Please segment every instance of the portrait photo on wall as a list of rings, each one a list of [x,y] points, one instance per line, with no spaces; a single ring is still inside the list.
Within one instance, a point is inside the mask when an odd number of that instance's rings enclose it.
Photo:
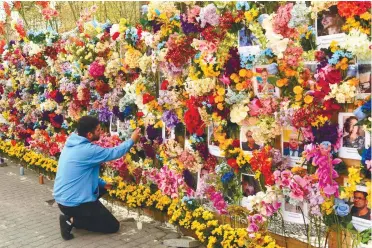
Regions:
[[[282,142],[282,151],[284,156],[286,156],[290,157],[290,159],[291,165],[295,165],[300,159],[304,150],[304,146],[303,139],[302,135],[296,130],[292,127],[285,127],[284,129],[283,127]]]
[[[111,136],[115,135],[119,135],[118,130],[118,120],[119,120],[115,115],[111,115],[110,118],[110,122],[109,131]]]
[[[341,147],[339,151],[339,157],[360,160],[361,158],[360,153],[359,155],[358,149],[367,148],[370,143],[370,138],[367,134],[362,127],[357,125],[359,119],[352,113],[339,113],[338,120],[339,124],[339,128],[343,131],[343,134],[341,142]]]
[[[163,140],[175,139],[175,129],[173,128],[167,127],[164,123],[162,130],[162,136]]]
[[[317,31],[317,42],[318,48],[324,48],[328,47],[333,40],[341,43],[345,40],[346,34],[342,31],[342,27],[346,20],[339,15],[337,5],[334,5],[329,7],[329,8],[317,13],[316,29]]]
[[[372,221],[371,214],[371,210],[369,206],[369,200],[372,198],[368,195],[366,186],[359,185],[358,184],[355,192],[354,190],[353,196],[350,201],[350,213],[352,217],[352,222],[355,228],[359,231],[363,231],[371,227]]]
[[[253,151],[256,150],[260,149],[264,144],[258,143],[254,140],[253,135],[257,127],[247,126],[241,126],[240,133],[240,146],[243,151],[248,154],[252,154]]]
[[[258,66],[254,68],[256,75],[254,79],[254,89],[255,93],[258,97],[269,96],[274,96],[278,97],[280,96],[279,89],[278,87],[275,87],[275,83],[270,83],[270,79],[268,78],[274,78],[272,74],[271,76],[267,68],[269,66],[261,65],[263,66]]]
[[[208,134],[207,138],[208,146],[209,153],[215,156],[222,157],[223,157],[222,152],[218,145],[220,145],[215,141],[214,137],[214,133],[216,129],[218,126],[218,124],[212,122],[208,127]]]
[[[303,224],[308,223],[308,215],[307,204],[303,202],[299,203],[295,205],[290,203],[290,198],[287,196],[285,196],[282,202],[282,206],[281,209],[284,221],[291,222],[299,224]]]
[[[359,86],[358,93],[366,95],[371,93],[371,85],[372,81],[371,74],[371,64],[358,64],[358,70]]]
[[[242,191],[243,197],[247,197],[250,196],[255,195],[259,192],[262,191],[259,181],[256,179],[255,178],[253,174],[242,174],[242,181],[241,179],[242,185]]]

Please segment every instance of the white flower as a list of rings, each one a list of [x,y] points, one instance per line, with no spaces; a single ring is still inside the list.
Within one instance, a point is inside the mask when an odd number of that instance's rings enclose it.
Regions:
[[[185,83],[186,85],[186,92],[187,92],[192,96],[201,96],[208,93],[215,88],[215,86],[216,80],[213,78],[206,78],[194,80],[192,80],[188,78]]]
[[[270,17],[265,18],[262,23],[262,27],[266,30],[265,35],[268,41],[267,46],[267,47],[272,49],[273,53],[277,55],[279,59],[283,57],[283,52],[286,50],[289,40],[288,38],[283,38],[283,36],[274,32],[273,29],[272,20],[272,16],[268,16]]]
[[[247,105],[240,103],[241,104],[236,104],[232,106],[230,114],[230,118],[231,122],[235,123],[239,123],[245,119],[248,115],[249,108]]]
[[[340,44],[341,47],[347,50],[357,57],[358,59],[359,60],[363,61],[367,61],[369,62],[371,58],[371,48],[370,50],[371,43],[368,38],[367,34],[363,33],[362,34],[359,30],[353,29],[352,29],[346,37],[344,43]]]

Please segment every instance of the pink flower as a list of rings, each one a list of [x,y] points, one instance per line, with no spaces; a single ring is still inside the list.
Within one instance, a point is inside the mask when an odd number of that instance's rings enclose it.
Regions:
[[[262,105],[259,99],[256,98],[254,99],[248,104],[249,108],[249,112],[250,116],[258,116],[260,113],[260,111],[262,107]]]
[[[211,4],[208,5],[200,10],[200,20],[201,24],[199,25],[203,28],[207,25],[205,24],[209,24],[213,26],[217,26],[219,23],[219,16],[217,12],[217,9],[215,5],[211,3]]]
[[[93,78],[97,78],[102,76],[104,75],[105,67],[105,66],[100,64],[98,61],[94,61],[89,67],[89,73]]]
[[[259,229],[258,225],[254,224],[256,223],[252,223],[248,226],[247,231],[249,233],[254,233],[259,231]]]

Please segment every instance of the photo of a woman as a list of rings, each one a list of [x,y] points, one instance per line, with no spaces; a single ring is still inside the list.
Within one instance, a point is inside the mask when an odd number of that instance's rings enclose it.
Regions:
[[[344,23],[344,21],[342,17],[338,14],[338,10],[336,5],[334,5],[329,8],[329,9],[322,12],[318,13],[317,24],[317,28],[318,36],[322,36],[331,35],[342,33],[341,29]]]
[[[359,149],[363,149],[365,145],[365,141],[364,134],[362,134],[362,132],[361,127],[357,126],[358,119],[354,116],[347,117],[344,123],[344,134],[346,134],[343,138],[343,147],[354,148]]]
[[[258,93],[270,94],[274,94],[275,92],[275,87],[271,84],[268,81],[269,74],[266,68],[257,68],[256,71],[258,75],[257,76]]]

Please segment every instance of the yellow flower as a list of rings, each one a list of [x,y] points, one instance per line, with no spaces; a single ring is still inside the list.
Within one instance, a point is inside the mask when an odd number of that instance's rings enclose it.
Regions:
[[[295,86],[293,90],[294,93],[297,94],[302,94],[303,90],[304,89],[300,86]]]
[[[302,95],[300,94],[296,95],[295,96],[295,101],[301,101],[302,97]]]
[[[304,98],[304,102],[307,104],[309,104],[313,102],[313,97],[309,95],[306,95]]]
[[[245,77],[247,74],[247,70],[245,69],[240,69],[239,74],[240,77]]]
[[[221,87],[219,87],[217,93],[219,96],[223,96],[225,93],[225,89]]]
[[[371,19],[371,15],[368,11],[360,15],[360,18],[367,21]]]
[[[338,42],[333,40],[330,45],[331,50],[333,53],[336,52],[338,46]]]
[[[222,103],[218,103],[217,105],[217,109],[221,110],[221,112],[224,108]]]

